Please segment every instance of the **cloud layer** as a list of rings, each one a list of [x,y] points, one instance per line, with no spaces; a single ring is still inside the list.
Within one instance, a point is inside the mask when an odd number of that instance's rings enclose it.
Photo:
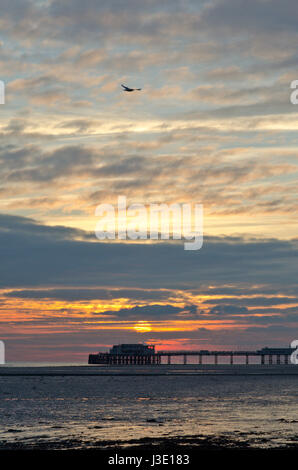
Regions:
[[[106,347],[113,342],[148,340],[167,348],[234,345],[253,347],[265,344],[287,345],[297,326],[297,107],[290,103],[290,83],[297,78],[297,23],[298,9],[296,0],[185,0],[158,1],[116,0],[48,0],[2,0],[1,7],[0,79],[6,83],[6,104],[0,109],[0,256],[0,311],[1,335],[8,341],[11,357],[72,357],[77,351],[78,359],[95,347]],[[115,203],[119,195],[126,196],[128,203],[202,203],[204,207],[204,246],[199,252],[186,252],[180,243],[99,243],[94,236],[96,205],[103,203]],[[141,93],[123,93],[120,83],[143,88]]]
[[[1,288],[0,306],[2,335],[14,349],[13,357],[17,357],[29,337],[38,335],[41,349],[46,338],[52,338],[50,349],[58,342],[60,346],[56,352],[61,359],[67,348],[75,347],[73,341],[83,339],[92,347],[95,335],[101,345],[109,345],[114,337],[119,341],[132,341],[139,337],[163,346],[174,347],[184,344],[194,347],[213,342],[216,337],[218,347],[228,335],[230,343],[240,345],[244,338],[247,345],[255,345],[262,332],[271,344],[291,340],[291,328],[297,327],[298,292],[295,280],[298,251],[297,241],[266,240],[208,237],[203,248],[194,255],[184,251],[182,243],[162,242],[156,244],[128,243],[107,243],[95,241],[91,234],[61,226],[49,227],[30,219],[3,215],[0,219],[1,266],[0,270]],[[32,348],[25,346],[27,356],[32,358]],[[63,347],[61,340],[63,331],[66,342]],[[281,336],[275,325],[279,325]]]

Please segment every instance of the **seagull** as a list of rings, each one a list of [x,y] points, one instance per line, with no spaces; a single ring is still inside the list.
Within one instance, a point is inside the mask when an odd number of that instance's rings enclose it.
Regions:
[[[141,91],[141,88],[130,88],[122,84],[121,85],[123,89],[123,91],[130,92],[137,91]]]

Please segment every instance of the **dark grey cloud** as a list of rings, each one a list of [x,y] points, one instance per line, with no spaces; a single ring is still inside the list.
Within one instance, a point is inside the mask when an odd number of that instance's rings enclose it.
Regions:
[[[198,2],[190,1],[172,0],[161,3],[155,0],[147,0],[140,2],[133,0],[124,1],[120,0],[105,1],[87,0],[83,3],[78,0],[69,1],[65,0],[54,0],[47,2],[36,2],[28,0],[10,2],[6,0],[1,3],[2,16],[6,19],[19,23],[19,34],[26,31],[32,36],[46,34],[52,38],[62,38],[66,40],[94,38],[118,37],[122,34],[143,38],[149,37],[162,39],[166,35],[170,35],[182,31],[185,36],[191,34],[197,37],[203,31],[218,36],[224,33],[234,34],[277,33],[297,30],[298,10],[296,0],[269,0],[265,1],[257,0],[219,0],[212,2],[202,0]],[[32,28],[34,21],[44,28]]]
[[[98,170],[97,174],[102,175],[119,175],[119,176],[128,174],[133,173],[139,172],[145,169],[146,160],[137,156],[133,156],[135,157],[130,157],[126,159],[122,159],[118,162],[111,164],[106,165],[102,168]]]
[[[47,2],[36,2],[32,0],[17,1],[12,3],[5,0],[2,11],[2,15],[8,23],[4,29],[9,31],[9,24],[15,22],[15,35],[23,36],[27,33],[31,37],[47,37],[52,39],[70,41],[82,39],[83,41],[100,39],[106,41],[114,37],[118,38],[125,33],[130,37],[142,39],[148,37],[156,41],[156,35],[160,38],[165,37],[165,28],[170,20],[170,15],[174,15],[174,20],[187,9],[188,2],[183,2],[176,0],[161,3],[155,0],[146,0],[141,3],[135,0],[124,1],[120,0],[105,1],[87,0],[83,3],[76,0],[70,2],[63,0],[59,1],[55,0]]]
[[[149,38],[153,43],[159,41],[169,40],[171,35],[176,32],[180,21],[180,25],[186,33],[188,27],[192,27],[193,22],[192,19],[193,15],[198,13],[201,6],[207,1],[201,0],[199,5],[192,1],[171,0],[162,3],[155,0],[146,0],[142,2],[135,0],[121,1],[123,0],[106,0],[99,2],[95,0],[86,0],[83,5],[79,0],[74,0],[71,4],[65,0],[53,0],[49,5],[47,12],[52,21],[55,19],[60,21],[60,29],[59,33],[66,37],[81,37],[85,38],[90,36],[97,37],[105,40],[113,35],[118,38],[126,34],[127,40],[136,39],[142,40]]]
[[[184,319],[194,318],[197,311],[197,306],[193,305],[188,305],[182,308],[180,307],[176,307],[170,304],[165,305],[157,305],[137,306],[130,308],[124,308],[117,311],[108,311],[102,312],[106,315],[111,315],[119,318],[123,317],[129,319],[140,319],[144,320],[163,319],[169,318],[173,319],[180,316]]]
[[[265,240],[244,240],[239,237],[221,238],[207,237],[201,250],[193,252],[184,250],[182,243],[171,242],[151,244],[131,243],[109,243],[93,241],[92,235],[79,230],[62,227],[48,227],[26,218],[1,215],[0,220],[0,283],[1,287],[66,286],[94,287],[101,286],[128,287],[152,289],[165,288],[175,289],[184,287],[188,289],[197,287],[201,284],[242,283],[274,284],[280,289],[284,285],[292,284],[297,274],[297,263],[298,253],[297,240],[287,241],[273,239]]]
[[[285,297],[287,296],[277,297],[272,296],[268,297],[264,297],[260,296],[256,297],[248,297],[242,296],[242,297],[234,299],[222,297],[221,299],[209,299],[206,303],[210,304],[214,303],[219,304],[225,304],[228,302],[230,303],[231,307],[235,308],[242,305],[249,306],[270,306],[288,304],[298,304],[298,297]]]
[[[280,298],[276,296],[277,292],[276,287],[269,284],[263,284],[255,285],[244,282],[235,284],[216,286],[201,285],[198,289],[190,290],[193,294],[197,295],[202,294],[202,295],[221,296],[225,299],[224,303],[231,303],[236,302],[237,304],[243,300],[244,302],[248,299],[252,299],[253,305],[255,301],[266,299],[265,295],[268,296],[274,300]],[[278,292],[282,294],[288,299],[293,296],[294,298],[298,297],[298,286],[294,278],[292,283],[287,285],[282,285],[282,290]],[[202,301],[208,303],[213,303],[213,299],[211,297],[210,300]],[[234,299],[226,296],[237,296],[238,298]],[[255,299],[246,295],[256,295]],[[215,303],[219,303],[222,299],[218,299],[218,302],[214,299]]]
[[[278,0],[249,0],[249,3],[245,0],[218,0],[209,4],[202,14],[200,20],[200,24],[206,28],[212,28],[212,31],[235,33],[243,35],[249,33],[253,34],[269,32],[273,34],[288,31],[297,31],[298,13],[298,3],[294,0],[283,0],[282,2]]]
[[[132,175],[139,176],[145,173],[152,178],[155,175],[170,168],[174,163],[178,166],[181,165],[180,159],[173,158],[174,162],[166,159],[162,163],[161,168],[158,168],[158,163],[155,159],[151,159],[142,155],[131,155],[129,147],[126,148],[122,146],[122,154],[120,157],[119,151],[105,148],[100,149],[88,148],[82,145],[62,146],[50,152],[46,152],[39,147],[31,146],[20,148],[11,145],[0,148],[0,163],[2,170],[1,181],[11,183],[30,182],[43,184],[65,179],[71,177],[81,178],[82,175],[93,179],[98,178],[112,177],[116,178],[122,175]],[[79,124],[83,127],[83,121]],[[10,122],[9,127],[14,124]]]
[[[213,34],[217,32],[241,33],[269,31],[273,33],[291,30],[296,31],[298,12],[297,3],[293,0],[270,0],[266,1],[256,0],[219,0],[212,2],[201,0],[197,2],[190,0],[172,0],[161,3],[155,0],[145,0],[141,2],[134,0],[106,0],[98,2],[94,0],[87,0],[83,3],[78,0],[69,1],[65,0],[54,0],[47,2],[36,2],[28,0],[18,0],[11,2],[4,0],[1,5],[2,16],[6,19],[20,23],[19,28],[25,31],[35,21],[44,25],[44,31],[31,31],[31,35],[35,32],[41,34],[46,32],[53,38],[62,36],[66,39],[92,36],[103,37],[107,35],[129,33],[141,36],[147,36],[162,35],[163,28],[169,33],[178,28],[180,19],[180,27],[182,31],[199,35],[201,31],[209,31]],[[55,23],[55,29],[51,31],[49,27]]]
[[[53,299],[63,301],[79,301],[102,300],[110,300],[118,298],[126,298],[136,300],[163,300],[167,299],[173,295],[169,290],[136,289],[107,289],[103,288],[87,289],[82,289],[78,287],[74,289],[43,289],[33,290],[29,289],[23,290],[11,291],[4,294],[6,297],[10,297],[24,299]]]
[[[47,226],[33,219],[20,216],[14,216],[6,214],[0,214],[0,236],[7,237],[11,236],[11,239],[18,236],[23,237],[24,241],[29,241],[32,236],[32,240],[41,240],[45,243],[51,241],[55,243],[60,240],[73,240],[82,238],[87,240],[93,239],[93,235],[83,230],[62,226]]]
[[[216,305],[210,309],[208,313],[212,315],[221,316],[221,315],[225,316],[226,314],[229,315],[235,315],[233,314],[239,315],[246,314],[248,313],[248,309],[246,307],[242,306],[238,306],[226,304],[222,305]],[[215,298],[214,301],[215,303]]]
[[[15,0],[13,3],[8,0],[1,0],[1,16],[4,18],[10,18],[17,21],[20,21],[33,13],[37,7],[35,0]]]
[[[94,151],[78,146],[70,146],[56,149],[53,152],[45,153],[41,151],[37,154],[37,152],[32,153],[29,166],[25,166],[14,165],[18,168],[9,172],[4,179],[8,181],[19,182],[23,181],[44,182],[66,177],[76,173],[83,172],[92,165],[93,166],[96,159],[96,155]],[[28,155],[28,150],[24,148],[23,152],[19,150],[15,159],[19,159],[19,164],[23,162],[24,164],[24,157]],[[3,164],[10,163],[10,155],[4,155]]]
[[[19,167],[22,167],[31,163],[34,159],[38,158],[39,149],[34,146],[31,146],[20,148],[13,145],[3,145],[0,149],[0,163],[2,171],[7,170],[14,170]],[[15,119],[8,124],[7,129],[14,131],[19,130],[24,128],[25,126],[22,121]]]

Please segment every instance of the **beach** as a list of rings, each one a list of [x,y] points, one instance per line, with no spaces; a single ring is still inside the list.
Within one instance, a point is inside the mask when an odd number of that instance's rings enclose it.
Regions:
[[[186,365],[138,367],[63,365],[33,367],[33,366],[4,366],[0,368],[0,450],[54,451],[89,452],[103,451],[109,453],[116,449],[126,452],[130,449],[149,453],[153,449],[189,449],[193,451],[224,450],[261,451],[268,450],[297,449],[298,437],[298,369],[294,366],[202,366]]]

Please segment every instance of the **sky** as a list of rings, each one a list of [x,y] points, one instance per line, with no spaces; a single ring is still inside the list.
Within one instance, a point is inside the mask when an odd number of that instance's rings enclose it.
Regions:
[[[6,101],[0,109],[0,339],[5,341],[7,361],[63,361],[86,362],[89,354],[123,342],[148,342],[160,350],[189,349],[255,349],[265,346],[286,346],[297,337],[298,313],[297,263],[298,251],[297,224],[297,189],[298,107],[290,103],[291,82],[297,78],[298,3],[294,0],[180,0],[161,1],[113,0],[2,0],[0,23],[0,80],[5,81]],[[125,196],[130,204],[175,203],[204,204],[204,245],[199,251],[185,251],[181,242],[170,240],[128,242],[124,240],[98,241],[94,233],[97,220],[95,209],[100,203],[116,204],[118,196]],[[133,93],[122,92],[121,83],[143,89]]]

